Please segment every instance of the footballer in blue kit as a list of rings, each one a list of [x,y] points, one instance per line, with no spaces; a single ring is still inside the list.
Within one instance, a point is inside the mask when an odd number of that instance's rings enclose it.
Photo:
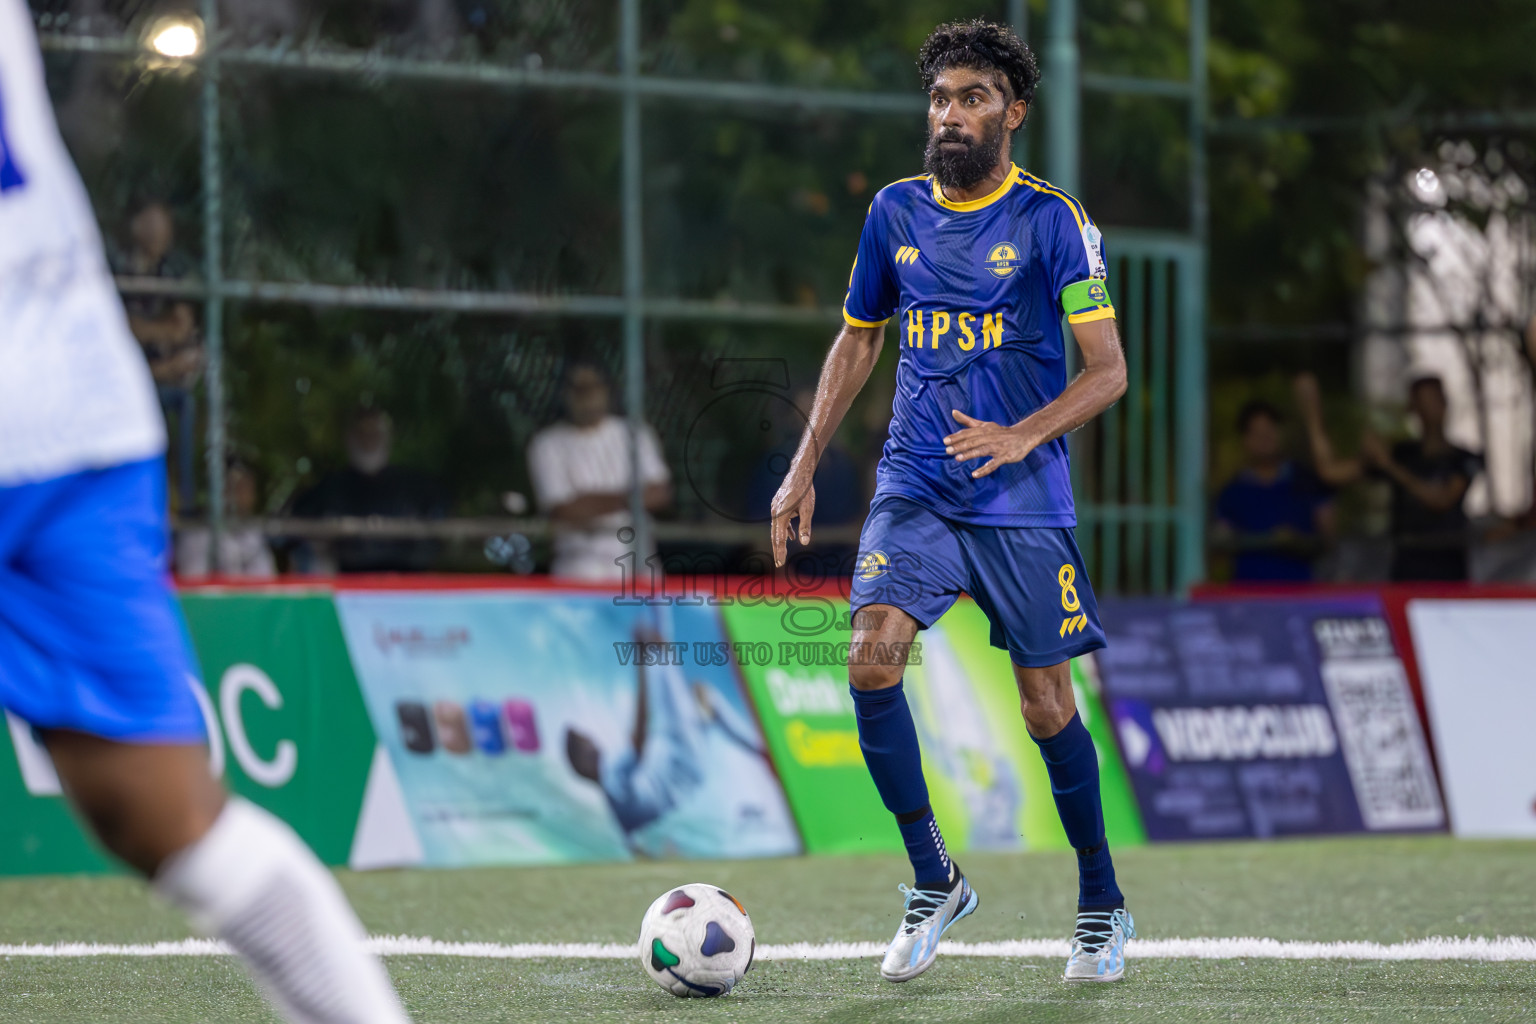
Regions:
[[[1105,839],[1096,750],[1074,704],[1069,659],[1105,646],[1093,595],[1074,536],[1076,518],[1065,435],[1107,409],[1125,391],[1125,368],[1099,231],[1079,201],[1009,160],[1012,133],[1021,130],[1040,76],[1034,55],[1008,28],[981,21],[939,25],[919,52],[918,67],[929,96],[925,174],[895,181],[876,194],[863,228],[844,306],[845,324],[828,355],[801,445],[771,509],[774,558],[782,566],[791,534],[808,545],[815,502],[812,480],[819,455],[875,366],[889,331],[899,351],[892,419],[853,576],[850,684],[865,762],[902,835],[916,876],[913,887],[902,885],[905,913],[880,968],[888,981],[907,981],[931,967],[943,932],[976,909],[980,899],[948,854],[929,802],[915,726],[901,685],[905,664],[869,663],[852,653],[900,651],[966,593],[990,618],[992,644],[1010,652],[1027,729],[1042,751],[1065,832],[1079,858],[1078,912],[1065,978],[1111,982],[1125,976],[1125,942],[1135,935]],[[1067,333],[1081,351],[1082,372],[1067,379]]]

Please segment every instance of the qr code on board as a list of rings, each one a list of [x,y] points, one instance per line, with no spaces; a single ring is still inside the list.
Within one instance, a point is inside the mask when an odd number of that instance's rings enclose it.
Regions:
[[[1370,831],[1443,827],[1445,817],[1421,727],[1401,661],[1394,657],[1332,659],[1324,662],[1320,670],[1333,710],[1341,744],[1365,827]]]

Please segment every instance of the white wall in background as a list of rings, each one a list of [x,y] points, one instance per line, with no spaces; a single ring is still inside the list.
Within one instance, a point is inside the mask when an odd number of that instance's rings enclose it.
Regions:
[[[1407,611],[1453,833],[1468,837],[1536,837],[1536,632],[1536,600],[1417,600],[1409,602]]]

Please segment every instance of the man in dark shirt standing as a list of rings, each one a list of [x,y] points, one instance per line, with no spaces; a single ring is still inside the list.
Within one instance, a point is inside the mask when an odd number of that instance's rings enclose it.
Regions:
[[[1245,456],[1244,466],[1226,485],[1215,500],[1215,545],[1232,552],[1234,581],[1306,581],[1312,579],[1312,559],[1319,553],[1323,541],[1333,534],[1334,512],[1331,496],[1312,473],[1284,456],[1281,412],[1268,402],[1257,400],[1244,404],[1237,421]]]
[[[1468,579],[1468,519],[1462,507],[1465,495],[1482,466],[1482,457],[1451,444],[1444,433],[1447,405],[1443,383],[1438,377],[1425,375],[1414,378],[1409,387],[1409,407],[1421,424],[1421,438],[1397,442],[1389,448],[1377,435],[1367,432],[1362,439],[1358,459],[1338,459],[1334,454],[1323,424],[1316,379],[1309,374],[1297,378],[1297,396],[1303,412],[1319,476],[1334,487],[1366,477],[1388,480],[1392,488],[1391,502],[1393,551],[1391,579],[1395,581],[1452,581]]]
[[[447,506],[435,481],[419,471],[391,465],[393,432],[391,417],[381,409],[363,409],[354,416],[347,432],[348,468],[327,473],[313,488],[298,497],[292,505],[295,518],[371,517],[415,519],[442,518]],[[408,538],[352,537],[333,542],[336,571],[347,573],[423,571],[431,567],[438,551],[435,541]]]

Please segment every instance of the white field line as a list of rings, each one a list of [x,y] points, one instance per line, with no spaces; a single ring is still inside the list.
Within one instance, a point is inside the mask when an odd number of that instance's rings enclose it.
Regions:
[[[1266,938],[1139,939],[1131,941],[1126,954],[1138,959],[1247,959],[1314,960],[1536,962],[1536,939],[1524,937],[1438,937],[1401,943],[1280,941]],[[624,944],[447,942],[423,937],[375,936],[368,941],[373,952],[386,956],[408,955],[518,960],[543,959],[625,960],[639,957],[637,946]],[[0,957],[76,958],[110,956],[145,957],[229,955],[230,950],[219,941],[203,939],[128,945],[77,943],[0,945]],[[850,960],[879,958],[885,950],[881,943],[775,943],[757,947],[758,960]],[[988,958],[1065,958],[1069,944],[1063,940],[1015,940],[978,943],[943,942],[938,949],[944,955]]]

